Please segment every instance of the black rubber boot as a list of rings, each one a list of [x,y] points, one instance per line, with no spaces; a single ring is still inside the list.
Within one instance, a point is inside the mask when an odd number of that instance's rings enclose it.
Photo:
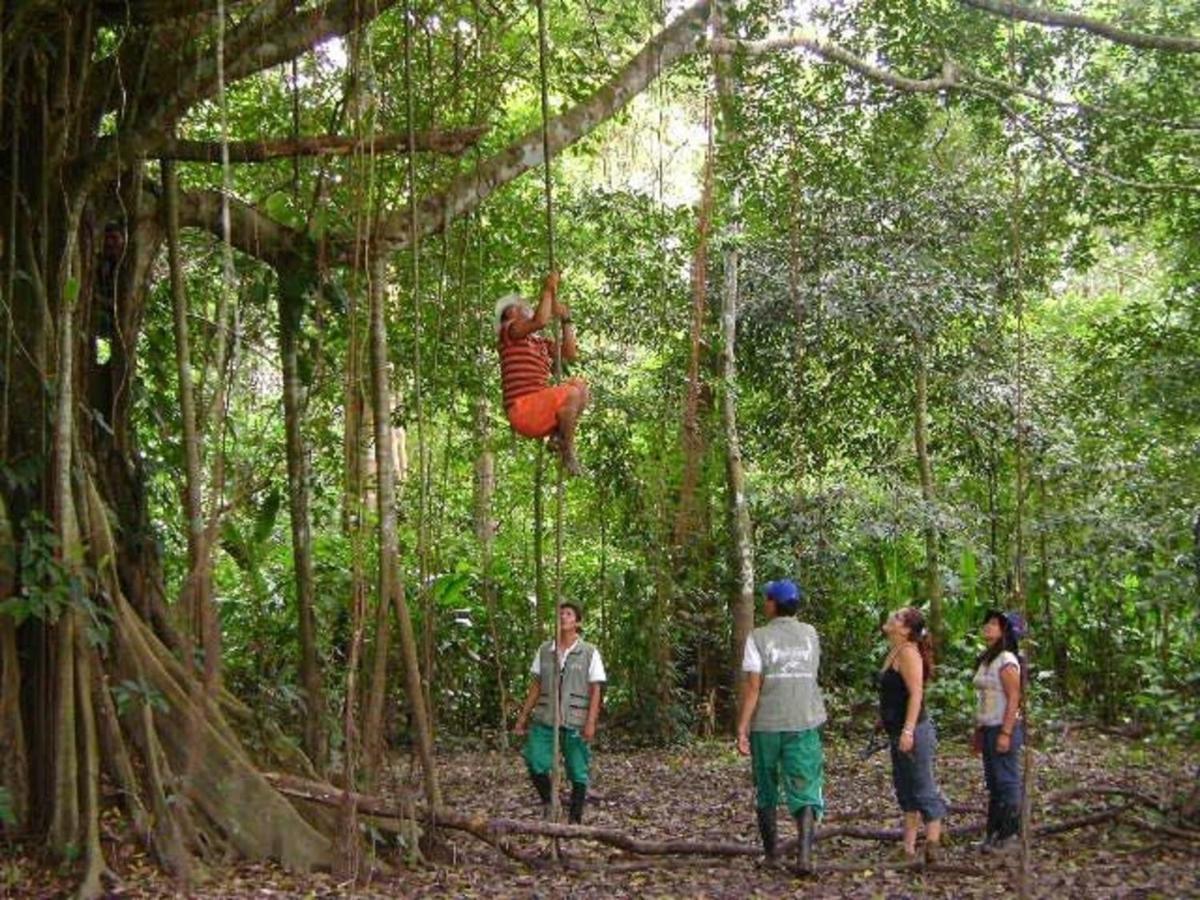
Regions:
[[[531,774],[531,779],[536,789],[541,802],[543,818],[548,819],[550,818],[552,792],[552,787],[550,775],[545,773],[539,774]]]
[[[572,790],[569,811],[568,822],[572,824],[581,824],[587,793],[587,785],[579,783],[572,783]]]
[[[802,873],[811,873],[813,869],[813,847],[815,836],[815,819],[812,807],[805,807],[796,816],[799,838],[798,846],[799,868]]]
[[[981,853],[990,853],[994,845],[997,837],[997,833],[999,829],[998,818],[999,806],[995,798],[989,797],[988,803],[985,835],[983,839],[977,846]]]
[[[777,856],[777,833],[776,810],[772,808],[756,808],[758,826],[765,856],[768,861],[774,861]]]
[[[1020,848],[1020,808],[1006,803],[997,803],[997,834],[992,849],[992,853],[1003,854],[1012,853]]]

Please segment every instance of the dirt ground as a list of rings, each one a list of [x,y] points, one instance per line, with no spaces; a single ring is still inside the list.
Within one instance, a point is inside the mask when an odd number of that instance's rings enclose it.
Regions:
[[[381,856],[393,864],[392,872],[353,884],[338,883],[328,874],[297,876],[269,866],[231,865],[192,893],[198,897],[537,897],[552,898],[671,897],[776,897],[782,894],[854,898],[981,897],[1016,891],[1015,865],[981,855],[971,846],[977,837],[960,837],[947,847],[937,871],[903,871],[893,868],[898,843],[845,835],[823,838],[816,847],[822,870],[809,878],[761,865],[757,858],[633,857],[589,841],[563,842],[570,870],[548,862],[535,870],[506,858],[468,834],[448,831],[448,861],[407,864],[395,849],[380,848]],[[1032,843],[1029,894],[1039,897],[1200,897],[1200,830],[1178,828],[1160,812],[1196,784],[1195,749],[1125,740],[1090,729],[1067,729],[1045,736],[1037,758],[1034,825],[1043,831]],[[682,749],[628,752],[600,747],[595,755],[593,797],[585,823],[620,830],[643,838],[758,843],[748,763],[726,743],[708,743]],[[860,761],[861,740],[829,736],[826,741],[826,829],[874,831],[898,827],[886,751]],[[534,795],[517,752],[448,752],[439,757],[445,801],[458,810],[501,817],[535,817]],[[937,772],[953,810],[947,824],[960,828],[980,821],[983,801],[980,764],[956,734],[942,741]],[[71,887],[71,873],[40,868],[18,847],[0,848],[0,897],[60,897]],[[109,859],[123,880],[110,897],[176,896],[176,885],[157,872],[141,850],[115,844],[119,823],[111,821]],[[396,782],[412,780],[408,761],[401,758],[391,772]],[[527,849],[549,846],[545,838],[526,838]],[[780,837],[794,831],[781,810]],[[1073,827],[1052,835],[1044,830],[1064,823]]]

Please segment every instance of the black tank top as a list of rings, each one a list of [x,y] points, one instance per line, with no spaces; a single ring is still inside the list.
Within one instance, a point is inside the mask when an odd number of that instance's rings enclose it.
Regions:
[[[889,666],[886,670],[878,674],[877,679],[879,694],[879,714],[886,731],[894,737],[898,735],[905,722],[909,697],[909,691],[900,672]],[[926,716],[923,703],[919,713],[918,722],[925,720]]]

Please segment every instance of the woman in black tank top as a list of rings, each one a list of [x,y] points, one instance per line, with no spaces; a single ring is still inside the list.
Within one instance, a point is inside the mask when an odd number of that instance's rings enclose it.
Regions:
[[[895,793],[904,816],[903,841],[905,858],[915,862],[917,835],[921,821],[925,822],[926,841],[925,856],[926,863],[936,861],[947,804],[933,775],[937,733],[924,708],[924,684],[931,677],[933,668],[931,641],[921,611],[908,607],[893,613],[881,628],[891,644],[878,677],[880,719],[889,738]]]

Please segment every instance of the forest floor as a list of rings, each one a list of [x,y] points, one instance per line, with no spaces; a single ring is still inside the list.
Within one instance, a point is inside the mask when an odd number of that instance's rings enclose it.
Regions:
[[[562,842],[568,869],[548,861],[536,871],[507,858],[465,833],[448,831],[451,861],[408,865],[352,886],[324,874],[299,876],[265,865],[233,865],[191,895],[205,898],[296,897],[772,897],[788,894],[822,897],[984,897],[1016,888],[1015,864],[980,855],[972,846],[978,836],[960,837],[947,847],[937,871],[896,870],[897,843],[849,836],[828,837],[817,844],[818,874],[806,877],[763,865],[754,858],[633,857],[589,841]],[[1196,784],[1195,748],[1123,739],[1085,727],[1047,735],[1038,754],[1034,828],[1066,823],[1073,827],[1055,834],[1041,834],[1031,843],[1030,894],[1039,897],[1200,897],[1200,831],[1172,828],[1154,807],[1171,803]],[[653,839],[739,841],[758,846],[748,761],[735,754],[730,743],[699,743],[680,749],[629,751],[600,748],[594,756],[594,789],[584,822]],[[898,826],[886,751],[860,761],[862,740],[826,737],[826,827],[870,831]],[[438,757],[446,803],[458,811],[527,819],[537,812],[518,752],[449,752]],[[949,735],[939,750],[938,774],[953,811],[947,824],[960,827],[980,821],[983,798],[980,764],[963,741]],[[9,847],[0,858],[0,896],[55,897],[70,889],[70,874],[41,868]],[[141,852],[127,852],[112,847],[108,857],[123,881],[110,897],[173,897],[177,889]],[[393,771],[396,781],[410,782],[414,773],[407,758],[398,760]],[[548,848],[548,838],[525,838],[528,849]],[[795,831],[781,810],[780,839]]]

